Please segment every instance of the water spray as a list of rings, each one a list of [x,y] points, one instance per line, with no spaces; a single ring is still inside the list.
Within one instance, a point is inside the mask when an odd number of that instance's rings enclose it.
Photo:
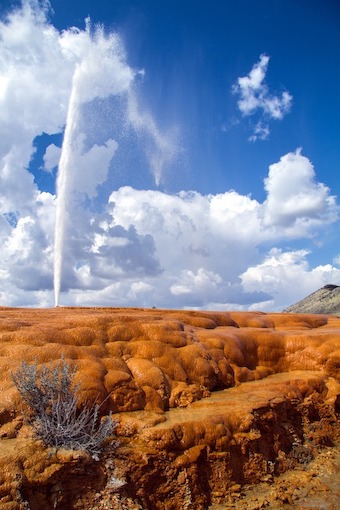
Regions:
[[[161,180],[163,165],[174,157],[176,150],[171,140],[160,132],[151,114],[140,108],[132,84],[135,76],[142,72],[132,70],[126,62],[124,50],[120,38],[114,33],[105,36],[103,29],[99,27],[91,34],[90,20],[86,21],[86,31],[80,33],[80,49],[84,52],[80,56],[74,72],[60,161],[58,170],[54,254],[54,288],[55,306],[58,306],[61,291],[63,268],[66,264],[65,247],[68,240],[68,233],[72,227],[70,215],[71,204],[77,192],[75,175],[81,158],[83,149],[82,142],[86,136],[81,131],[81,122],[83,106],[90,103],[95,99],[105,99],[111,96],[126,96],[124,115],[127,123],[141,137],[148,140],[146,155],[157,185]],[[112,156],[117,146],[116,141],[110,140]]]

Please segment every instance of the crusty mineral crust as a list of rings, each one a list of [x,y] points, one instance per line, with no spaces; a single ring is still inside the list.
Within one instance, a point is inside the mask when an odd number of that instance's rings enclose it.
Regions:
[[[340,318],[335,316],[225,312],[193,312],[166,310],[91,308],[23,309],[0,308],[0,464],[0,508],[6,510],[39,509],[126,509],[163,510],[206,509],[211,505],[231,505],[245,486],[263,482],[272,483],[277,476],[294,467],[307,465],[321,448],[332,446],[339,438],[339,385]],[[20,399],[9,375],[22,361],[46,363],[62,357],[78,366],[77,379],[81,384],[81,403],[106,400],[101,412],[113,411],[120,424],[117,429],[120,446],[116,451],[108,444],[99,463],[79,452],[50,452],[31,438],[29,428],[22,425]]]

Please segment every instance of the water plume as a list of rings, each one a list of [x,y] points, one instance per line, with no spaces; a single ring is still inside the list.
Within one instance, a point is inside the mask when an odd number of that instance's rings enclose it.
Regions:
[[[73,77],[63,142],[61,156],[58,171],[54,255],[54,288],[55,306],[58,306],[62,279],[63,259],[67,230],[70,226],[69,207],[73,193],[76,189],[76,184],[73,180],[76,165],[79,161],[79,156],[82,152],[81,118],[82,106],[98,98],[102,99],[115,94],[121,94],[127,90],[134,76],[134,71],[125,63],[125,56],[119,39],[116,34],[105,35],[102,28],[97,28],[92,37],[90,23],[87,19],[86,31],[82,35],[82,56],[76,65]]]
[[[62,263],[65,234],[67,211],[67,207],[68,193],[70,189],[70,175],[68,170],[71,166],[72,156],[72,140],[74,131],[74,127],[77,123],[77,114],[78,107],[76,99],[76,89],[73,85],[69,105],[66,125],[61,156],[59,166],[57,182],[57,193],[56,216],[55,230],[54,251],[54,290],[55,306],[58,306],[61,287],[61,281]]]
[[[119,113],[125,118],[125,124],[132,128],[141,140],[157,186],[160,183],[164,165],[172,159],[176,152],[174,142],[160,132],[152,115],[140,108],[133,83],[135,76],[144,73],[140,71],[135,71],[127,64],[124,50],[121,40],[117,34],[113,33],[106,35],[102,27],[97,27],[92,34],[90,21],[87,20],[86,30],[79,33],[79,46],[76,50],[78,60],[74,70],[61,155],[58,171],[54,255],[54,290],[55,306],[59,306],[59,298],[62,287],[63,273],[66,262],[65,252],[70,236],[70,232],[75,228],[72,224],[72,208],[76,203],[78,194],[83,193],[92,199],[96,194],[96,187],[106,181],[109,163],[118,147],[116,140],[108,139],[101,147],[96,144],[86,152],[87,137],[82,130],[84,121],[83,116],[87,106],[98,100],[108,99],[112,96],[120,96],[125,99],[119,103],[124,111]],[[94,172],[88,168],[94,154],[101,150],[105,165]],[[76,178],[80,169],[82,173],[81,178]]]

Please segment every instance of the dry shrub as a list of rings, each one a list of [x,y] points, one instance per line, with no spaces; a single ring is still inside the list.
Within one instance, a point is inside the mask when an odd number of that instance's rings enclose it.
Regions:
[[[97,460],[105,439],[112,434],[116,424],[112,419],[111,414],[100,420],[99,413],[100,406],[96,404],[91,406],[85,406],[78,411],[78,399],[79,385],[72,384],[76,373],[76,365],[72,369],[63,357],[55,366],[48,366],[43,364],[39,371],[37,361],[30,365],[23,361],[20,368],[11,373],[11,377],[23,400],[28,407],[29,411],[24,413],[25,418],[33,428],[36,437],[42,440],[45,446],[85,451]]]

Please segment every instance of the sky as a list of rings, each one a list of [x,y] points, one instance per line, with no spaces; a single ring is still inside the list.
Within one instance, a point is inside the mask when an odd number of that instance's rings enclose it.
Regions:
[[[337,0],[111,0],[50,0],[0,1],[0,306],[95,306],[280,311],[327,284],[340,285],[340,120],[340,6]]]

